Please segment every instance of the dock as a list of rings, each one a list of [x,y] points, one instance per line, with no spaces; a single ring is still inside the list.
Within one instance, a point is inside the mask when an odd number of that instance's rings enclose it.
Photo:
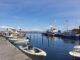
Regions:
[[[13,45],[7,40],[3,37],[0,37],[0,60],[32,60],[32,59],[23,53]]]

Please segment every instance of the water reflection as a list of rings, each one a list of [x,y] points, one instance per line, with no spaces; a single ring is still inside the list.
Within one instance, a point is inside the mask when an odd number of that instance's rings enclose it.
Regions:
[[[65,42],[63,43],[68,43],[76,45],[80,45],[80,40],[78,38],[77,40],[73,39],[61,39]]]
[[[75,59],[76,60],[76,58],[73,58],[73,57],[69,55],[69,51],[71,51],[75,45],[80,44],[80,40],[69,39],[59,38],[53,37],[45,36],[41,34],[31,34],[27,36],[30,36],[32,44],[37,47],[41,49],[42,49],[47,52],[47,56],[43,58],[44,57],[33,57],[32,55],[32,59],[34,60],[38,59],[36,60],[74,60]]]

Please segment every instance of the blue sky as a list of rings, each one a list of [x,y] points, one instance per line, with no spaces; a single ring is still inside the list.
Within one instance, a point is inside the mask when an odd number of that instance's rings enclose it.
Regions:
[[[59,30],[60,29],[65,30],[66,28],[65,29],[66,25],[70,26],[68,28],[78,27],[80,24],[80,0],[0,0],[0,26],[12,26],[17,28],[18,27],[19,27],[32,30],[39,30],[37,29],[42,30],[44,30],[50,27],[51,24],[52,26],[52,24],[57,26]],[[65,23],[65,20],[68,20],[68,23]]]

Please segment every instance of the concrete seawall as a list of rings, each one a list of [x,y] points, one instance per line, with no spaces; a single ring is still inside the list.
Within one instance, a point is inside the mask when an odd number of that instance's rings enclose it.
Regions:
[[[0,37],[0,60],[33,60],[31,58],[24,54],[13,45],[8,41],[4,38],[2,37]]]

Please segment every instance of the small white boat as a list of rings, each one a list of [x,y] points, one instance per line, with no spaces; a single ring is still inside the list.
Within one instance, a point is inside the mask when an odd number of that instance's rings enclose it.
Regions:
[[[25,40],[18,40],[13,43],[15,44],[26,44],[27,41]]]
[[[13,35],[6,35],[5,37],[8,39],[13,38]]]
[[[25,38],[21,39],[17,39],[15,42],[16,44],[21,43],[28,44],[26,43],[30,40],[28,39],[23,39]]]
[[[79,57],[80,59],[80,45],[74,46],[74,49],[68,53],[70,54],[70,55],[74,57]]]
[[[13,38],[13,36],[6,36],[6,38]]]
[[[31,49],[26,49],[29,47],[19,46],[18,46],[20,50],[27,54],[30,54],[36,56],[46,56],[47,55],[46,52],[36,47],[34,47]]]
[[[15,38],[9,38],[9,41],[14,42],[15,42],[19,39]]]
[[[13,42],[13,43],[19,45],[17,44],[23,45],[24,44],[28,44],[26,43],[30,40],[29,39],[21,38],[11,38],[10,41]]]
[[[20,50],[27,54],[29,54],[37,56],[46,56],[46,52],[36,47],[33,47],[31,43],[29,38],[25,39],[20,39],[14,42],[14,43],[19,44],[21,44],[17,46]]]
[[[14,37],[12,36],[5,36],[7,40],[9,40]]]

